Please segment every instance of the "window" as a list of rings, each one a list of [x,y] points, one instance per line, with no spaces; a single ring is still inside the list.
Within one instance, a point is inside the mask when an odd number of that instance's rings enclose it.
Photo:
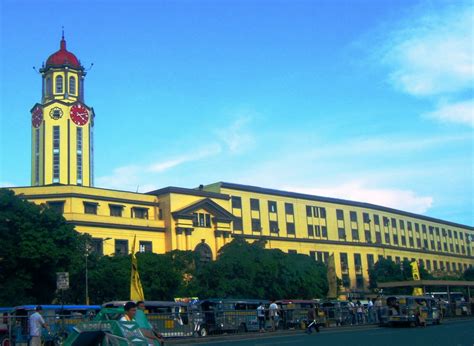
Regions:
[[[429,226],[428,230],[429,228],[429,233],[430,235],[434,235],[434,227],[433,226]]]
[[[140,241],[139,244],[139,252],[143,253],[144,252],[152,252],[152,242],[150,241]]]
[[[336,212],[337,220],[344,220],[344,217],[343,210],[337,209]]]
[[[327,231],[327,227],[325,226],[321,226],[322,237],[327,238],[328,236]]]
[[[377,232],[375,233],[376,237],[376,242],[377,244],[381,244],[382,242],[381,237],[381,233],[379,232]]]
[[[277,233],[279,232],[278,227],[278,222],[276,221],[270,221],[270,225],[269,223],[270,228],[270,232],[273,233]]]
[[[398,235],[394,234],[393,237],[393,241],[394,245],[398,245]]]
[[[297,254],[297,250],[293,250],[289,249],[288,252],[288,254]]]
[[[103,239],[101,238],[92,238],[90,244],[89,243],[91,252],[95,253],[99,255],[103,255]]]
[[[97,211],[98,203],[90,202],[83,202],[84,204],[84,213],[87,214],[97,214]]]
[[[312,259],[317,260],[316,253],[315,251],[310,251],[310,254],[309,255]]]
[[[133,218],[148,219],[148,208],[134,207],[132,207],[132,213],[131,211],[132,217]]]
[[[371,232],[369,230],[365,230],[365,236],[366,242],[370,243],[372,241],[371,238]]]
[[[385,243],[390,244],[390,235],[389,233],[385,233]]]
[[[252,227],[252,231],[255,232],[260,232],[261,230],[261,226],[260,219],[252,219],[251,221]]]
[[[425,235],[427,232],[427,230],[426,225],[422,225],[422,231]]]
[[[51,79],[49,76],[46,80],[46,95],[51,95],[52,93],[52,84]]]
[[[412,231],[412,223],[411,222],[407,222],[407,227],[408,231]]]
[[[450,249],[450,252],[454,252],[454,248],[453,244],[451,244],[449,245]]]
[[[367,261],[369,270],[373,268],[374,264],[374,255],[372,254],[368,254],[367,257]]]
[[[350,279],[349,274],[342,274],[342,283],[345,288],[349,288],[350,286]]]
[[[81,127],[77,127],[76,132],[76,159],[77,163],[76,168],[77,182],[78,185],[82,185],[83,171],[82,166],[82,146],[83,142],[82,129]]]
[[[64,212],[64,207],[65,201],[51,201],[47,202],[47,204],[50,209],[54,210],[59,213],[63,214]]]
[[[357,222],[357,213],[354,211],[350,211],[350,220],[353,222]]]
[[[311,206],[306,206],[306,213],[307,217],[312,217],[313,215],[313,207]]]
[[[419,233],[419,224],[417,223],[415,223],[415,231]]]
[[[449,262],[446,262],[446,268],[449,273],[451,270],[451,266]]]
[[[241,197],[233,196],[232,195],[231,200],[232,208],[237,209],[241,209],[242,207],[241,201]]]
[[[60,127],[58,126],[53,126],[53,183],[58,183],[60,178]]]
[[[391,218],[391,224],[392,228],[397,228],[397,223],[395,218]]]
[[[295,233],[295,224],[293,223],[289,223],[288,221],[286,225],[287,229],[287,234],[289,234],[294,235]]]
[[[380,225],[379,215],[378,217],[378,215],[374,215],[374,224],[376,225]]]
[[[318,224],[316,227],[315,225],[315,234],[318,238],[319,237],[321,236],[320,227]]]
[[[123,210],[124,206],[123,205],[109,204],[110,214],[110,216],[118,217],[122,217]]]
[[[430,260],[426,260],[426,266],[427,270],[431,271],[431,261]]]
[[[400,228],[401,230],[405,230],[405,225],[403,220],[398,221],[400,222]]]
[[[211,219],[210,214],[204,213],[193,213],[193,226],[196,227],[211,228],[212,224],[211,223]]]
[[[461,231],[459,234],[460,240],[463,240],[463,234]]]
[[[364,287],[364,282],[362,274],[356,274],[356,287],[359,289],[363,289]]]
[[[452,232],[449,228],[448,232],[449,238],[452,238]]]
[[[444,251],[448,251],[447,243],[444,243],[443,245]]]
[[[243,226],[242,219],[241,217],[235,217],[234,221],[233,222],[233,227],[234,231],[241,231],[243,230]]]
[[[40,132],[39,128],[36,128],[35,131],[35,167],[35,185],[39,185],[39,163],[40,143]]]
[[[364,223],[369,223],[371,222],[370,217],[368,213],[363,213],[363,219]]]
[[[338,228],[338,233],[339,239],[344,239],[345,241],[346,236],[345,229],[343,228]]]
[[[389,224],[389,219],[387,217],[383,217],[383,224],[384,226],[388,226]]]
[[[115,255],[128,255],[128,240],[124,240],[116,239],[115,242]]]
[[[356,253],[355,255],[354,253],[354,258],[355,270],[357,271],[361,271],[362,269],[361,255]]]
[[[434,251],[435,247],[435,242],[436,241],[432,240],[430,242],[431,249],[433,249]]]
[[[418,238],[416,242],[417,243],[417,247],[420,248],[421,248],[421,239]]]
[[[438,262],[435,260],[433,260],[433,268],[434,270],[438,270]]]
[[[259,204],[259,200],[257,199],[255,199],[251,198],[250,201],[251,206],[251,210],[258,211],[260,210]]]
[[[307,228],[308,236],[310,237],[314,237],[314,229],[313,225],[308,225]]]
[[[442,249],[442,247],[441,242],[437,242],[437,250],[441,251]]]
[[[55,80],[56,82],[56,94],[64,93],[63,92],[63,77],[61,75],[57,75]]]
[[[395,257],[395,262],[398,264],[400,264],[400,257],[398,256]]]
[[[269,212],[274,213],[278,212],[277,211],[277,203],[274,201],[268,201],[268,208]]]
[[[317,209],[319,209],[319,214],[320,218],[326,218],[326,209],[323,207]]]
[[[428,240],[425,239],[423,242],[423,247],[425,250],[428,249]]]
[[[71,76],[69,79],[69,93],[73,95],[77,94],[76,93],[76,80],[74,76]]]
[[[406,236],[403,235],[401,238],[401,240],[402,246],[406,246],[407,244],[406,240]]]
[[[342,272],[348,271],[348,258],[347,253],[340,253],[341,270],[344,271]]]
[[[414,240],[411,236],[409,239],[409,245],[410,247],[414,247]]]
[[[358,229],[352,229],[352,239],[355,240],[359,240],[359,234]]]
[[[312,207],[314,217],[319,217],[318,207]]]
[[[289,215],[293,215],[294,214],[294,210],[293,205],[292,203],[285,203],[285,213]]]

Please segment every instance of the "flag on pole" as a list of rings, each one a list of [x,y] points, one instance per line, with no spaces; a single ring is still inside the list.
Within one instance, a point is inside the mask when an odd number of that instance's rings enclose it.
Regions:
[[[414,281],[418,281],[421,279],[420,276],[418,264],[416,261],[414,261],[410,263],[411,269],[412,267],[412,276]],[[411,293],[415,296],[422,296],[423,294],[423,289],[419,287],[414,287],[413,289],[413,293]]]
[[[137,264],[137,259],[135,255],[135,247],[136,237],[135,235],[133,242],[132,248],[131,267],[131,282],[130,299],[134,301],[143,301],[145,300],[142,286],[139,275]]]
[[[327,296],[329,298],[333,298],[333,299],[337,298],[337,279],[335,267],[335,262],[334,253],[333,253],[329,256],[328,261],[327,276],[329,288]]]

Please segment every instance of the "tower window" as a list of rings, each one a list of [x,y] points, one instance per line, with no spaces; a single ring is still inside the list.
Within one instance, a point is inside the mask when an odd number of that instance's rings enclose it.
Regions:
[[[75,95],[76,93],[76,78],[73,76],[72,75],[69,79],[69,94]]]
[[[46,95],[51,95],[52,93],[52,84],[51,79],[49,76],[46,80]]]
[[[57,75],[59,76],[56,76],[56,94],[64,93],[63,92],[63,77],[61,75]]]
[[[37,129],[35,131],[35,180],[35,185],[39,185],[39,161],[40,141],[40,131],[41,130]]]
[[[77,183],[78,185],[82,185],[83,176],[82,175],[83,171],[82,166],[83,166],[82,153],[82,129],[81,127],[77,127],[76,134],[76,152],[77,150],[76,156],[77,164],[76,166],[77,170],[76,175],[77,173]]]
[[[60,172],[60,127],[58,126],[53,126],[53,183],[57,183],[59,182]]]

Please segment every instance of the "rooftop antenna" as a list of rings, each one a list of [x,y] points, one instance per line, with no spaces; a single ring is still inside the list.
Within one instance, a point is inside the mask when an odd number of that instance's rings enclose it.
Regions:
[[[139,187],[139,185],[137,185],[136,193],[138,193]]]

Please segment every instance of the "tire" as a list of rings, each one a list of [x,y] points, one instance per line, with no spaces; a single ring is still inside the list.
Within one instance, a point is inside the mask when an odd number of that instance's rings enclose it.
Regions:
[[[199,336],[204,337],[208,336],[208,331],[206,327],[204,326],[200,328],[199,332]]]
[[[0,337],[0,346],[11,346],[11,343],[9,338],[7,337],[9,336],[3,336],[5,337]]]
[[[241,323],[238,328],[237,332],[239,333],[243,333],[247,332],[247,328],[245,324],[246,323]]]

